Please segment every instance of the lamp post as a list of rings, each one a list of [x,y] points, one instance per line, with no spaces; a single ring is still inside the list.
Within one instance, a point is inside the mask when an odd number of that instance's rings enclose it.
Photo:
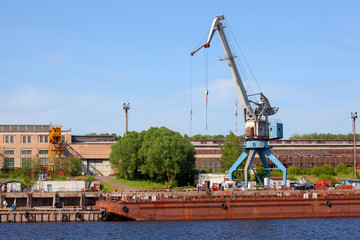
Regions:
[[[353,120],[353,125],[354,141],[354,157],[353,155],[354,159],[354,178],[355,180],[357,176],[356,175],[357,171],[356,167],[357,169],[356,154],[356,136],[355,125],[355,121],[358,116],[357,117],[357,112],[353,113],[351,113],[351,117]]]
[[[123,103],[123,109],[125,110],[126,118],[126,130],[125,134],[127,137],[128,129],[128,111],[130,108],[130,103]]]

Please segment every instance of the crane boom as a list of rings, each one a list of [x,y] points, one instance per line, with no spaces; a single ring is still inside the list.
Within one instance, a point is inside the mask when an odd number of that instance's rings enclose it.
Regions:
[[[236,56],[233,55],[227,39],[223,29],[226,27],[221,22],[226,18],[222,15],[215,17],[211,26],[208,38],[206,43],[196,50],[191,53],[192,56],[203,47],[208,48],[210,47],[210,43],[216,31],[218,32],[223,48],[226,57],[225,60],[227,60],[235,85],[237,93],[241,106],[245,124],[245,139],[268,139],[269,135],[268,126],[268,116],[275,114],[279,108],[272,108],[267,98],[260,92],[260,101],[257,103],[255,103],[255,108],[251,107],[251,102],[248,98],[246,91],[239,73],[236,63],[234,59]]]

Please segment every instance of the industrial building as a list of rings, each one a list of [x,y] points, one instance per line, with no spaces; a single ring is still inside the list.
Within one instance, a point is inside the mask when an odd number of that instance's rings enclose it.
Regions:
[[[49,133],[50,125],[0,125],[0,152],[3,156],[0,160],[0,168],[21,168],[29,159],[38,158],[40,163],[44,164],[48,163],[49,145]],[[65,156],[74,156],[81,159],[83,173],[99,176],[109,176],[112,172],[109,160],[109,155],[111,151],[111,147],[115,142],[114,136],[75,136],[71,134],[71,130],[61,130],[63,144],[64,148]]]
[[[353,150],[354,146],[352,140],[274,140],[269,142],[272,147],[273,145],[272,151],[282,164],[287,167],[291,166],[295,166],[302,169],[312,168],[316,166],[321,167],[324,163],[335,167],[340,163],[344,163],[348,167],[354,166]],[[196,168],[199,170],[214,170],[219,173],[220,169],[221,151],[220,147],[224,142],[224,140],[191,140],[191,142],[194,146],[196,151]],[[357,151],[357,169],[360,170],[360,151]],[[253,163],[254,165],[261,164],[259,157],[255,156]],[[276,167],[271,161],[267,161],[270,167]],[[357,148],[360,148],[360,146],[357,142]]]
[[[272,151],[285,167],[296,166],[302,169],[311,168],[328,164],[335,167],[340,163],[344,163],[348,167],[353,166],[353,140],[274,140],[269,143],[273,146]],[[49,131],[50,125],[0,125],[0,152],[4,157],[0,159],[0,167],[13,168],[21,168],[23,163],[28,159],[35,158],[39,158],[40,163],[45,163],[48,161],[49,141]],[[116,143],[113,135],[103,136],[72,135],[71,130],[62,130],[62,140],[64,144],[65,155],[78,157],[82,163],[82,172],[88,174],[99,176],[108,176],[114,173],[109,162],[109,155],[111,151],[111,146]],[[221,152],[220,145],[224,144],[224,140],[189,140],[194,147],[196,152],[195,156],[196,160],[195,167],[199,170],[208,170],[220,172],[220,168]],[[358,169],[360,169],[360,150],[357,154]],[[253,164],[259,164],[262,162],[255,156]],[[275,167],[270,163],[270,167]]]

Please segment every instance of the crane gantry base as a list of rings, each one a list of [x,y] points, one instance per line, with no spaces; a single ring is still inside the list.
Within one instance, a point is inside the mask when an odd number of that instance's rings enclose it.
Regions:
[[[249,140],[245,142],[244,151],[241,155],[229,170],[229,180],[232,181],[232,175],[234,171],[244,170],[245,179],[245,186],[249,186],[248,185],[249,172],[252,167],[252,163],[257,152],[259,156],[264,168],[262,169],[266,171],[266,178],[269,180],[270,178],[270,169],[266,157],[268,157],[283,173],[283,185],[286,186],[287,171],[285,167],[276,157],[270,150],[271,147],[268,144],[268,140]],[[238,168],[246,159],[246,163],[244,169],[238,169]],[[264,186],[269,187],[269,181],[268,181],[264,181]]]

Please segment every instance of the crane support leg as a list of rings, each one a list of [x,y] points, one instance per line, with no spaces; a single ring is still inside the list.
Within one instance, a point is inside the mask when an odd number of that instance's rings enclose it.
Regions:
[[[233,182],[233,172],[239,170],[244,170],[245,186],[248,186],[249,176],[249,172],[251,168],[252,163],[257,152],[259,156],[265,171],[266,171],[266,180],[264,184],[265,186],[269,186],[270,174],[270,170],[267,160],[267,158],[274,163],[277,167],[279,169],[283,172],[283,186],[286,186],[287,171],[285,167],[276,157],[270,150],[268,144],[268,140],[253,140],[249,141],[246,141],[245,150],[229,170],[229,180]],[[246,164],[244,169],[238,169],[241,163],[246,160]]]
[[[240,156],[237,160],[232,166],[229,171],[229,180],[232,181],[232,176],[233,172],[237,170],[237,169],[245,159],[246,159],[248,155],[250,150],[248,149],[246,149]]]
[[[255,150],[257,149],[251,149],[248,157],[246,163],[244,170],[245,184],[245,186],[248,186],[248,183],[249,173],[254,157],[255,156],[257,151]]]
[[[270,169],[268,165],[267,158],[266,160],[265,153],[264,154],[263,149],[259,149],[261,150],[258,150],[258,153],[260,157],[261,161],[265,171],[266,171],[266,179],[268,180],[264,180],[264,184],[266,188],[267,187],[269,186],[270,174]]]
[[[287,171],[285,167],[276,157],[269,149],[266,148],[261,150],[264,151],[266,155],[278,168],[279,169],[283,172],[283,185],[286,186]]]

